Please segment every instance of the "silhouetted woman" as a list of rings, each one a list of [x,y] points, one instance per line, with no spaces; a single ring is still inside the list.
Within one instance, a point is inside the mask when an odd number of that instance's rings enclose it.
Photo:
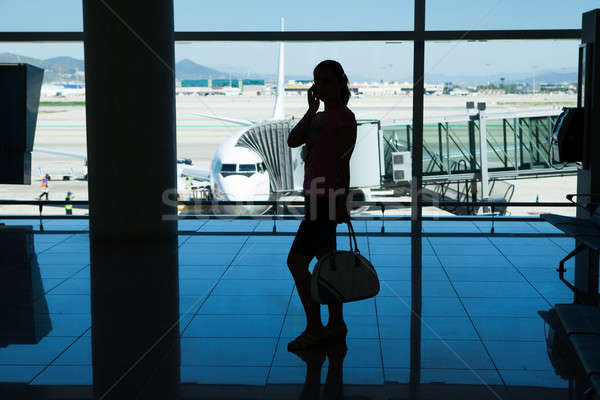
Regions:
[[[342,303],[329,305],[329,320],[327,326],[322,325],[320,313],[320,304],[313,301],[310,295],[310,282],[311,276],[308,268],[313,256],[319,259],[327,253],[336,249],[336,224],[350,220],[346,199],[350,188],[349,161],[355,145],[357,125],[354,114],[346,107],[350,96],[347,77],[339,63],[332,60],[325,60],[318,64],[313,71],[314,85],[308,90],[308,111],[289,134],[288,143],[289,147],[297,147],[305,144],[302,154],[305,164],[304,183],[303,187],[305,206],[305,214],[292,245],[287,259],[287,263],[295,281],[297,290],[306,314],[307,326],[300,336],[288,344],[288,350],[303,349],[330,339],[345,338],[347,331],[342,312]],[[324,101],[324,111],[318,112],[320,101]]]

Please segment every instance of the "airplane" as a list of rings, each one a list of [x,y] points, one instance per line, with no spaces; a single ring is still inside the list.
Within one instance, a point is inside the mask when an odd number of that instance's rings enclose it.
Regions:
[[[232,122],[244,127],[237,133],[229,137],[218,147],[211,162],[209,170],[194,166],[190,159],[178,160],[177,164],[178,186],[178,193],[189,192],[189,187],[184,179],[188,177],[201,182],[209,182],[210,193],[213,200],[237,201],[244,200],[274,200],[279,195],[271,190],[270,177],[267,166],[262,158],[255,152],[249,149],[238,145],[238,140],[247,132],[258,125],[270,122],[283,121],[289,121],[285,118],[284,91],[284,42],[279,42],[279,56],[278,75],[275,101],[271,118],[263,121],[255,121],[196,113],[192,114],[204,117],[223,121]],[[271,205],[219,205],[216,209],[225,214],[262,214],[270,209]],[[371,201],[371,193],[369,188],[351,188],[352,199],[362,201]],[[34,151],[45,152],[76,157],[86,160],[87,156],[82,153],[68,152],[43,148],[34,147]],[[359,213],[369,206],[352,207],[351,214]],[[281,30],[284,31],[284,19],[281,18]]]

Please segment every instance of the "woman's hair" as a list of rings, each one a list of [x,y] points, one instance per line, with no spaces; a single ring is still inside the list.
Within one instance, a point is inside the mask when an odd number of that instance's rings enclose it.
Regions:
[[[340,63],[336,61],[332,60],[324,60],[315,67],[313,72],[313,76],[315,76],[317,71],[323,68],[327,68],[332,71],[338,80],[342,85],[340,92],[340,97],[344,105],[347,105],[351,94],[348,85],[349,81]]]

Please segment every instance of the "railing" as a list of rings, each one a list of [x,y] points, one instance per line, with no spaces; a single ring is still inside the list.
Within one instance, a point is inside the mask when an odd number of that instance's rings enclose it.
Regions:
[[[488,146],[488,159],[489,171],[499,176],[520,175],[522,171],[546,170],[550,172],[563,169],[562,173],[574,173],[573,164],[554,163],[552,158],[551,139],[552,129],[560,111],[554,110],[544,115],[539,112],[519,113],[500,115],[492,114],[486,115],[486,139]],[[424,123],[423,164],[423,178],[430,176],[453,175],[452,164],[456,162],[466,162],[469,174],[479,172],[480,147],[479,122],[476,118],[469,120],[467,116],[439,121]],[[411,151],[410,134],[412,126],[410,121],[399,121],[395,124],[382,126],[384,142],[393,151]],[[391,154],[385,154],[385,177],[391,176],[392,165]]]
[[[271,205],[272,215],[243,215],[225,214],[217,215],[213,214],[185,215],[178,216],[179,219],[198,218],[215,218],[230,216],[239,219],[271,219],[275,216],[279,219],[300,219],[304,215],[282,215],[277,213],[279,206],[304,206],[304,200],[263,200],[231,201],[203,200],[190,200],[186,201],[177,201],[176,205],[218,205],[222,206],[233,205]],[[483,201],[471,202],[449,201],[422,201],[416,205],[423,207],[489,207],[493,214],[495,208],[518,207],[564,207],[569,208],[578,206],[572,202],[503,202]],[[4,219],[17,217],[38,218],[88,218],[88,215],[42,215],[43,206],[62,206],[69,204],[76,206],[89,206],[89,202],[85,200],[70,201],[58,200],[0,200],[0,205],[38,205],[41,215],[22,215],[18,216],[8,215],[0,215]],[[412,206],[412,201],[351,201],[347,203],[352,207],[370,206],[380,208],[383,214],[386,208],[393,207],[408,207]],[[411,216],[353,216],[352,219],[361,220],[408,220]],[[487,216],[474,216],[464,217],[452,216],[435,216],[430,218],[436,220],[447,219],[452,220],[465,219],[474,220],[487,218]],[[502,220],[526,220],[539,219],[539,217],[503,217]]]
[[[423,201],[417,204],[423,207],[431,206],[440,207],[454,206],[481,207],[489,207],[491,211],[490,215],[467,216],[422,216],[422,221],[491,221],[490,232],[421,232],[422,237],[444,237],[460,235],[462,237],[483,237],[487,236],[504,237],[568,237],[563,233],[548,233],[544,232],[530,233],[495,233],[495,221],[547,222],[539,216],[499,217],[495,215],[495,208],[514,207],[576,207],[577,203],[569,202],[459,202],[443,201],[445,202]],[[273,224],[272,232],[243,232],[239,231],[229,232],[199,232],[195,230],[179,230],[178,234],[193,235],[225,235],[286,236],[293,235],[293,232],[278,232],[276,224],[278,220],[300,220],[305,215],[282,215],[277,213],[278,206],[304,205],[304,201],[259,200],[253,201],[216,201],[201,200],[197,201],[177,201],[178,205],[256,205],[271,205],[272,215],[235,215],[221,214],[179,215],[171,217],[176,220],[207,219],[272,220]],[[383,236],[402,237],[408,237],[412,235],[411,231],[401,232],[390,232],[385,230],[385,221],[410,221],[412,216],[384,216],[385,208],[392,206],[411,206],[411,201],[351,201],[350,206],[372,206],[381,208],[382,216],[370,215],[354,216],[350,219],[354,221],[382,221],[380,232],[356,232],[357,237]],[[90,219],[88,215],[45,215],[0,215],[0,220],[19,220],[40,219],[40,232],[51,233],[66,233],[63,231],[43,231],[43,220],[65,219],[72,220]],[[42,211],[43,205],[65,205],[67,201],[11,200],[0,200],[0,205],[38,205]],[[74,205],[88,205],[88,201],[79,200],[67,202]],[[346,235],[342,232],[338,232],[337,236]],[[85,233],[87,230],[80,230],[79,233]]]

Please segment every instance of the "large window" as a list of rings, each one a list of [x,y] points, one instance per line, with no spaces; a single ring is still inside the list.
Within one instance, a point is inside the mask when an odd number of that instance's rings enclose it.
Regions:
[[[538,29],[579,29],[581,25],[581,17],[582,13],[598,7],[598,2],[594,0],[563,1],[559,0],[487,0],[483,1],[461,0],[448,1],[444,0],[426,0],[426,29],[437,30],[475,30]]]

